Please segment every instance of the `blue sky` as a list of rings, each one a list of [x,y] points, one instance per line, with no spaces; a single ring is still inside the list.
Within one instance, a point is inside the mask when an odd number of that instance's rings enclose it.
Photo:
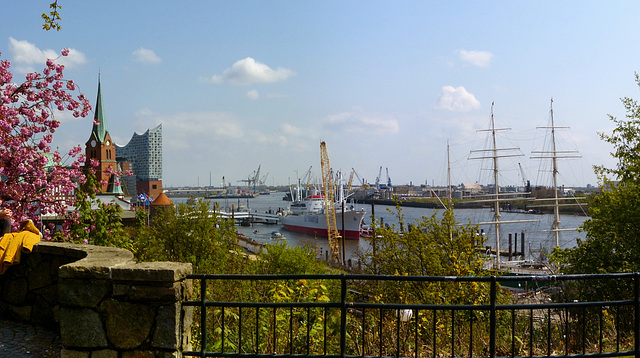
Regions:
[[[27,71],[43,68],[46,57],[65,48],[72,49],[64,71],[94,103],[99,73],[109,131],[116,144],[126,144],[133,134],[163,123],[163,181],[165,186],[220,185],[223,176],[232,184],[247,177],[260,166],[268,184],[291,184],[311,166],[316,177],[320,177],[320,140],[326,140],[332,167],[348,172],[354,167],[360,176],[373,183],[381,167],[388,168],[393,184],[447,184],[447,144],[449,140],[452,183],[488,181],[479,161],[468,160],[471,150],[482,148],[490,119],[492,101],[497,127],[512,129],[501,133],[500,145],[519,147],[521,156],[500,160],[501,185],[521,183],[523,175],[535,185],[546,184],[540,166],[550,162],[531,159],[532,152],[544,148],[545,131],[536,127],[548,125],[551,97],[556,124],[571,128],[558,131],[560,149],[580,151],[581,159],[560,161],[560,183],[567,186],[597,185],[592,165],[614,166],[610,147],[599,138],[598,132],[610,133],[613,127],[607,116],[625,117],[620,97],[639,97],[633,73],[640,70],[640,3],[633,1],[176,1],[61,1],[61,31],[43,31],[40,15],[47,10],[49,1],[4,1],[0,33],[1,58],[11,61],[16,81]],[[58,114],[62,124],[55,136],[55,144],[62,151],[87,141],[92,125],[91,119],[78,120]]]

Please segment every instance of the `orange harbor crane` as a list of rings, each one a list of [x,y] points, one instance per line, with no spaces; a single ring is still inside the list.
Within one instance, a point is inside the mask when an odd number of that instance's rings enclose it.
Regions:
[[[320,145],[321,155],[322,183],[323,181],[324,198],[325,210],[327,225],[327,234],[332,257],[335,260],[339,263],[341,262],[340,247],[340,241],[341,237],[337,228],[334,193],[335,191],[335,185],[333,181],[326,144],[323,140]]]

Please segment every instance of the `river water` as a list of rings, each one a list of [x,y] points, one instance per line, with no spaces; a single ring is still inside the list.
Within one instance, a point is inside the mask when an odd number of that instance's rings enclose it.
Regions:
[[[535,259],[546,252],[550,252],[555,245],[555,235],[549,231],[552,226],[553,215],[541,214],[507,213],[502,212],[500,221],[504,222],[511,221],[529,221],[510,224],[501,224],[500,229],[501,236],[500,241],[502,250],[508,250],[508,234],[517,234],[517,241],[518,251],[521,251],[521,233],[525,232],[525,253],[527,259]],[[301,246],[308,245],[324,253],[329,247],[326,237],[319,237],[285,230],[282,225],[253,224],[249,227],[237,226],[239,232],[262,243],[271,243],[275,241],[271,237],[272,232],[277,231],[281,234],[290,246]],[[249,199],[206,199],[211,202],[217,202],[221,208],[227,207],[230,212],[231,206],[245,208],[253,212],[275,212],[280,208],[287,208],[290,202],[283,200],[284,193],[280,192]],[[457,221],[462,224],[470,223],[475,224],[493,221],[493,211],[489,209],[454,209]],[[424,208],[401,207],[406,226],[425,216],[430,217],[435,209]],[[382,219],[384,223],[390,225],[398,223],[395,207],[383,205],[375,205],[374,212],[376,219]],[[356,258],[358,252],[367,252],[370,248],[367,239],[346,240],[345,245],[346,258]],[[560,232],[559,246],[563,248],[576,246],[576,238],[585,239],[585,233],[572,230]],[[588,216],[561,215],[561,228],[578,228]],[[495,247],[494,225],[479,225],[486,235],[485,245]],[[366,209],[365,224],[371,224],[371,204],[356,204],[355,207]],[[182,198],[171,198],[176,203],[187,200]],[[438,213],[442,214],[443,210],[438,208]]]

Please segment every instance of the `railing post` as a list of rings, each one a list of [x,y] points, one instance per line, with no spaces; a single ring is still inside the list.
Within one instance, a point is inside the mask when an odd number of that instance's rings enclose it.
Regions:
[[[640,358],[640,273],[635,271],[634,276],[634,350],[636,358]]]
[[[496,276],[491,276],[490,299],[490,348],[490,358],[496,358],[496,317],[497,285],[497,281]]]
[[[347,311],[346,307],[347,303],[347,287],[346,276],[343,272],[341,275],[341,320],[340,343],[340,353],[341,357],[345,357],[346,351],[346,336],[347,316],[346,318]]]
[[[205,353],[207,350],[207,327],[206,320],[207,322],[206,307],[206,288],[207,278],[201,278],[201,290],[200,294],[201,302],[201,310],[200,315],[201,313],[201,357],[205,357]]]

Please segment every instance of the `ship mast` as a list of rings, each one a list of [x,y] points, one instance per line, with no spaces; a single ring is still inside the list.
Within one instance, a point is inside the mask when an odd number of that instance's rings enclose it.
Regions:
[[[553,99],[551,99],[550,111],[551,127],[552,153],[553,153],[552,162],[552,171],[554,191],[554,219],[552,227],[555,235],[555,246],[558,247],[559,245],[559,240],[560,218],[559,212],[558,189],[557,176],[558,172],[557,159],[557,152],[555,136],[555,126],[553,114]]]
[[[494,226],[496,242],[496,269],[500,269],[500,216],[499,196],[498,167],[498,150],[496,140],[496,133],[494,116],[493,105],[492,101],[491,112],[491,131],[493,150],[493,174],[495,195],[494,208]]]
[[[453,209],[452,195],[451,176],[450,155],[449,140],[447,140],[447,170],[448,190],[448,209]]]
[[[500,246],[500,230],[500,223],[499,223],[501,215],[500,216],[499,197],[498,166],[498,151],[496,141],[496,136],[495,123],[493,109],[493,104],[492,102],[491,113],[491,131],[493,146],[493,165],[494,187],[495,192],[494,213],[494,221],[496,240],[496,268],[500,270],[500,252],[499,254]]]
[[[561,129],[567,129],[570,127],[559,127],[555,125],[553,109],[553,98],[551,98],[550,113],[550,127],[537,127],[540,129],[544,129],[549,130],[550,135],[551,147],[549,151],[532,151],[532,153],[540,154],[540,156],[533,156],[532,159],[552,159],[552,166],[551,170],[552,174],[552,181],[554,196],[553,198],[547,199],[547,201],[552,201],[552,205],[554,210],[554,218],[551,231],[554,231],[555,241],[555,246],[558,247],[560,243],[559,242],[560,231],[573,230],[575,229],[560,229],[560,216],[559,212],[560,206],[567,206],[573,204],[561,204],[560,202],[565,199],[564,196],[559,198],[558,172],[558,159],[569,158],[580,158],[581,156],[577,154],[578,152],[574,150],[569,150],[561,151],[557,149],[556,142],[556,130]],[[539,207],[547,206],[549,205],[536,205]],[[572,199],[577,201],[577,197]],[[537,199],[543,201],[546,199]],[[579,203],[574,205],[580,205]]]
[[[498,159],[508,157],[523,156],[523,153],[513,153],[520,150],[516,147],[512,148],[498,148],[496,139],[498,131],[508,130],[511,128],[496,128],[495,124],[493,107],[494,103],[491,104],[491,115],[490,128],[485,130],[479,130],[479,132],[488,132],[491,137],[491,148],[471,151],[471,153],[483,152],[488,154],[475,157],[471,157],[468,159],[492,159],[493,182],[495,191],[490,200],[493,202],[494,212],[493,221],[479,224],[490,224],[494,225],[495,235],[496,254],[494,262],[494,268],[499,270],[501,265],[500,260],[500,225],[507,222],[500,222],[501,215],[500,212],[500,201],[505,200],[500,198],[499,174]]]

